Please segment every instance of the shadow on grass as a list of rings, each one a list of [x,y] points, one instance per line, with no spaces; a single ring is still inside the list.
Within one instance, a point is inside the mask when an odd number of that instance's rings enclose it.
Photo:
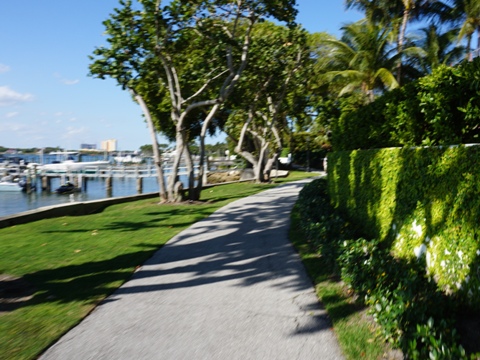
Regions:
[[[35,305],[44,302],[68,302],[82,300],[90,303],[94,303],[111,293],[117,288],[119,284],[125,281],[132,276],[133,270],[152,255],[158,249],[146,244],[145,246],[151,249],[120,255],[104,261],[90,262],[78,265],[70,265],[57,268],[39,271],[25,275],[24,279],[35,286],[37,290],[36,295],[30,300],[23,305]]]
[[[104,304],[138,293],[157,293],[160,298],[163,292],[178,289],[194,288],[209,284],[219,284],[227,282],[229,287],[248,287],[263,283],[271,287],[303,294],[311,291],[311,283],[286,236],[289,224],[290,211],[295,201],[298,190],[304,183],[283,186],[251,198],[243,206],[233,202],[204,220],[198,222],[175,237],[159,252],[154,245],[142,244],[143,250],[119,255],[107,260],[89,262],[38,271],[28,274],[23,277],[39,290],[25,306],[48,302],[60,302],[65,303],[80,301],[95,304],[115,291],[114,296],[105,300]],[[331,327],[325,316],[320,314],[296,329],[295,334],[322,331]],[[159,226],[155,220],[144,222],[118,222],[109,226],[109,230],[134,231],[140,228]],[[307,300],[297,306],[303,309],[321,310],[319,302]],[[133,280],[118,289],[118,285],[130,278]],[[139,271],[133,272],[135,268],[143,264]]]
[[[193,209],[177,209],[169,207],[169,211],[157,212],[149,212],[144,215],[155,217],[156,218],[146,221],[113,221],[106,226],[100,228],[94,227],[88,228],[74,229],[66,227],[58,230],[53,230],[43,231],[43,233],[82,233],[94,231],[110,230],[123,232],[136,231],[147,228],[157,229],[162,226],[167,226],[173,228],[179,228],[189,226],[194,222],[203,219],[212,213],[210,212],[212,211],[202,210],[198,208]],[[173,222],[169,219],[182,216],[188,216],[188,221],[182,222]]]

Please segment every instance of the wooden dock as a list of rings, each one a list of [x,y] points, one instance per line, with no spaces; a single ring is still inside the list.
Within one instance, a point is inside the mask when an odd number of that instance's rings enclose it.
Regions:
[[[154,165],[137,164],[133,165],[86,166],[82,170],[74,171],[48,171],[40,167],[24,168],[22,176],[26,176],[26,191],[30,193],[36,188],[40,188],[43,191],[52,191],[51,185],[52,179],[60,178],[62,184],[68,181],[74,184],[77,190],[83,191],[87,191],[87,184],[89,179],[105,179],[107,192],[111,192],[113,184],[113,179],[120,178],[133,178],[137,180],[137,189],[138,193],[142,193],[143,187],[143,179],[157,176],[157,172]],[[207,172],[221,172],[221,169],[228,169],[235,165],[233,160],[223,159],[208,160],[205,166],[208,170],[204,172],[204,183],[207,183],[206,178]],[[163,168],[165,177],[168,177],[171,173],[173,167],[171,163],[165,163]],[[188,175],[186,166],[182,164],[179,168],[178,176],[182,176]],[[198,164],[194,168],[194,173],[198,175]]]
[[[74,184],[77,190],[86,191],[89,179],[105,179],[106,185],[107,193],[112,191],[113,179],[124,178],[134,178],[137,182],[137,192],[142,194],[143,186],[143,179],[157,176],[157,172],[155,166],[151,165],[134,165],[130,166],[118,166],[86,167],[80,171],[53,172],[40,169],[29,169],[26,174],[27,180],[26,192],[31,192],[35,185],[43,191],[52,191],[52,179],[60,178],[62,183],[70,182]],[[188,175],[186,166],[180,166],[177,176]],[[167,178],[172,171],[172,167],[164,167],[164,174]],[[194,166],[194,173],[198,175],[198,166]]]

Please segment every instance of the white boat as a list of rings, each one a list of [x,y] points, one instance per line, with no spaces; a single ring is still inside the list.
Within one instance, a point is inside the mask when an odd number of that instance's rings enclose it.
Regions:
[[[111,163],[108,161],[104,161],[98,160],[100,161],[81,162],[77,162],[73,160],[67,160],[57,163],[47,164],[39,166],[38,169],[42,171],[51,172],[65,173],[70,172],[82,172],[88,170],[94,170],[98,168],[102,168],[107,167]]]
[[[2,162],[4,163],[0,163],[0,177],[9,175],[14,176],[21,176],[26,168],[26,166],[22,164],[11,163],[7,162]]]
[[[115,162],[120,164],[129,163],[133,163],[137,164],[142,162],[143,160],[143,158],[139,156],[133,155],[134,156],[130,155],[123,156],[122,155],[114,157]]]
[[[19,183],[18,182],[6,181],[1,180],[0,183],[0,191],[16,192],[20,192],[23,190]]]
[[[111,164],[109,161],[98,160],[98,161],[79,162],[74,160],[72,155],[78,155],[78,152],[52,152],[51,155],[56,155],[59,160],[51,164],[46,164],[38,166],[37,169],[42,171],[49,172],[61,173],[76,172],[84,172],[90,170],[94,171],[99,168],[103,168]]]

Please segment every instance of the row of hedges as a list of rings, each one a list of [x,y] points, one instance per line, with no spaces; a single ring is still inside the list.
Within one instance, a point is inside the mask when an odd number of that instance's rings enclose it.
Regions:
[[[480,113],[480,57],[471,62],[466,62],[456,67],[441,66],[430,75],[385,94],[369,104],[355,111],[344,111],[337,121],[332,122],[332,146],[335,151],[403,146],[462,144],[480,142],[480,127],[479,123]]]
[[[358,230],[368,238],[377,239],[397,258],[411,263],[425,261],[425,273],[435,281],[443,292],[480,311],[480,229],[477,222],[480,217],[480,147],[459,146],[443,148],[405,148],[370,150],[332,153],[329,157],[329,192],[333,206],[358,226]]]
[[[346,222],[340,213],[331,206],[325,179],[317,179],[303,188],[294,209],[303,220],[299,225],[308,243],[318,251],[329,268],[336,269],[344,282],[357,294],[357,300],[369,306],[369,312],[380,327],[380,333],[384,339],[403,351],[405,358],[412,359],[468,359],[465,350],[459,345],[460,337],[455,328],[455,307],[452,299],[439,291],[436,285],[424,271],[425,261],[410,262],[394,258],[385,244],[377,239],[367,240],[359,237],[359,229],[355,230],[354,222]]]

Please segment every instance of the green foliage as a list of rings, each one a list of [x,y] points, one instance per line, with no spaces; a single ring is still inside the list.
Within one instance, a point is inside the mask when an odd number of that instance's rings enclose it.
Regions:
[[[480,159],[480,148],[460,146],[445,148],[388,149],[332,153],[329,157],[329,190],[333,205],[349,219],[359,225],[361,232],[369,238],[378,239],[396,258],[413,263],[425,261],[423,272],[436,281],[441,290],[454,297],[459,303],[478,308],[480,296],[480,269],[479,258],[480,252],[478,222],[480,215],[480,187],[478,178]]]
[[[152,156],[153,154],[153,146],[148,144],[147,144],[140,146],[140,148],[139,148],[141,152],[144,156]],[[164,152],[168,147],[168,145],[166,144],[158,144],[158,147],[160,152]]]
[[[328,313],[329,317],[332,321],[334,330],[346,359],[356,360],[360,358],[373,359],[380,359],[389,348],[384,342],[373,334],[370,321],[365,317],[362,311],[363,307],[352,301],[341,282],[338,281],[338,271],[335,260],[336,252],[327,250],[340,248],[334,244],[342,244],[344,237],[350,237],[350,230],[347,224],[336,214],[328,202],[326,179],[320,179],[312,182],[302,189],[298,200],[293,209],[291,218],[292,222],[289,237],[299,253],[306,268],[316,287],[317,294]]]
[[[480,89],[478,85],[480,81],[480,58],[470,62],[464,63],[457,67],[438,66],[432,74],[423,78],[400,89],[387,93],[372,103],[352,112],[344,112],[334,127],[332,143],[335,150],[349,150],[401,146],[424,145],[446,145],[462,143],[471,143],[479,141],[480,129],[478,125],[480,114]]]
[[[361,227],[355,230],[352,224],[359,224],[356,220],[349,225],[330,204],[330,199],[327,193],[327,183],[323,178],[312,182],[301,191],[295,208],[299,213],[302,220],[300,224],[309,243],[317,248],[323,260],[330,264],[331,269],[338,267],[344,282],[355,292],[360,302],[369,306],[369,312],[380,327],[379,336],[402,350],[407,359],[467,359],[465,351],[458,343],[459,337],[455,329],[455,307],[451,297],[440,291],[432,278],[425,273],[425,259],[412,262],[394,257],[385,241],[367,239],[358,237]]]
[[[465,357],[465,352],[462,347],[458,345],[458,336],[454,328],[454,313],[449,298],[439,291],[435,283],[423,274],[421,264],[401,261],[391,256],[388,249],[384,247],[382,243],[376,240],[369,241],[361,238],[345,242],[343,246],[343,251],[339,259],[342,271],[342,278],[369,306],[369,312],[381,328],[381,335],[384,339],[401,348],[407,354],[409,358],[424,359],[429,357],[429,353],[438,354],[434,359],[443,358],[459,359]],[[424,336],[425,329],[428,329],[427,336]]]
[[[348,225],[333,209],[329,203],[327,193],[327,188],[325,184],[325,180],[316,180],[303,188],[300,194],[296,205],[302,219],[303,232],[312,244],[322,255],[327,263],[333,267],[337,258],[338,244],[352,236],[352,230]]]

